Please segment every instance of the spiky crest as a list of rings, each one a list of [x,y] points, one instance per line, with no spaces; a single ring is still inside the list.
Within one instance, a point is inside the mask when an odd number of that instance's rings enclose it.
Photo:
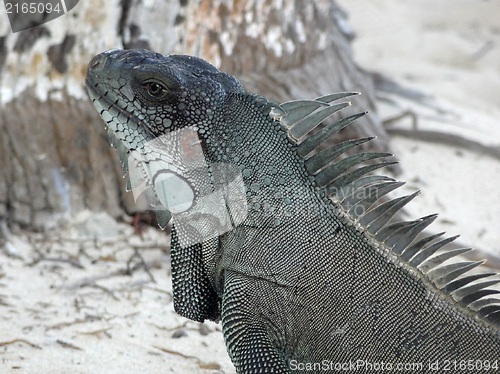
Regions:
[[[382,197],[404,184],[387,177],[367,174],[377,169],[395,163],[394,161],[384,161],[351,169],[366,161],[393,156],[388,153],[360,153],[345,157],[345,152],[374,138],[372,137],[346,141],[323,150],[319,150],[330,137],[366,113],[360,113],[341,119],[326,126],[321,130],[311,134],[312,130],[332,114],[351,104],[349,103],[332,104],[330,102],[358,94],[350,92],[325,95],[314,100],[302,100],[286,102],[273,110],[290,140],[295,146],[296,153],[303,159],[305,168],[310,175],[314,177],[317,187],[324,188],[328,196],[335,202],[345,217],[371,240],[375,240],[376,246],[383,246],[400,260],[402,265],[416,270],[422,280],[439,293],[472,315],[481,319],[489,326],[500,327],[500,299],[484,297],[500,292],[487,288],[500,282],[500,280],[478,281],[496,275],[492,273],[476,275],[463,275],[485,262],[479,261],[443,264],[448,260],[471,250],[471,248],[444,250],[439,254],[434,254],[459,236],[434,241],[444,233],[432,235],[416,240],[423,230],[437,218],[436,213],[410,222],[389,223],[395,214],[420,193],[418,191],[410,195],[393,199],[373,207]]]
[[[443,233],[417,238],[437,217],[436,213],[413,221],[390,223],[395,214],[420,193],[419,192],[386,201],[374,207],[381,198],[404,184],[389,177],[369,174],[377,169],[394,164],[396,161],[382,161],[354,168],[367,161],[390,157],[391,153],[359,153],[354,155],[341,157],[348,151],[375,138],[371,137],[349,140],[320,150],[325,142],[333,135],[367,113],[358,113],[339,120],[312,134],[313,130],[331,115],[350,105],[350,103],[330,104],[330,102],[359,94],[351,92],[326,95],[313,100],[302,100],[292,101],[277,105],[258,95],[247,95],[247,100],[253,101],[260,110],[279,122],[282,128],[287,134],[289,141],[295,145],[295,152],[304,160],[304,166],[309,174],[313,176],[317,186],[325,189],[326,194],[336,203],[344,216],[378,246],[384,246],[406,267],[417,270],[424,282],[463,309],[482,320],[489,326],[500,327],[500,299],[486,296],[499,293],[499,291],[487,288],[500,282],[500,280],[479,281],[498,274],[494,273],[471,275],[465,274],[483,263],[483,261],[466,262],[443,265],[446,261],[471,250],[467,248],[452,250],[442,249],[449,243],[455,240],[456,236],[436,241]],[[112,129],[108,129],[108,138],[111,145],[118,150],[123,169],[123,177],[129,170],[128,163],[130,152],[119,140]],[[164,229],[172,217],[168,210],[156,210],[159,227]],[[152,186],[148,186],[145,192],[148,202],[153,206],[160,204]],[[134,187],[129,179],[126,186],[128,192]],[[444,250],[440,254],[434,255],[439,250]]]

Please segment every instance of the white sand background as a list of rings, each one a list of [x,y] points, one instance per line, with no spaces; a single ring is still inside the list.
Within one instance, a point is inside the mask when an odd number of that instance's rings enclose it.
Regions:
[[[0,254],[0,373],[235,373],[226,352],[219,326],[211,323],[202,327],[173,313],[168,258],[162,250],[169,244],[166,236],[148,228],[140,238],[130,226],[116,223],[104,213],[82,213],[65,227],[43,235],[26,233],[14,228],[8,244]],[[417,128],[450,132],[486,144],[500,145],[500,3],[496,1],[462,0],[340,0],[340,4],[350,15],[349,24],[357,34],[354,46],[357,61],[367,69],[379,72],[406,86],[434,96],[433,105],[441,111],[389,95],[400,107],[381,102],[380,114],[384,119],[410,108],[417,116]],[[422,189],[424,193],[407,207],[412,217],[439,212],[441,218],[431,227],[434,231],[445,230],[451,235],[461,233],[461,242],[499,254],[500,250],[500,161],[459,148],[394,137],[391,146],[402,162],[403,174],[400,179],[409,181],[407,190]],[[144,260],[157,264],[150,270],[156,284],[142,268],[134,271],[132,276],[111,274],[126,269],[128,260],[134,253],[132,246],[139,248]],[[74,263],[54,261],[35,261],[40,253],[51,259],[72,259]],[[410,129],[410,120],[403,120],[392,126]],[[130,267],[140,264],[140,258],[133,258]]]

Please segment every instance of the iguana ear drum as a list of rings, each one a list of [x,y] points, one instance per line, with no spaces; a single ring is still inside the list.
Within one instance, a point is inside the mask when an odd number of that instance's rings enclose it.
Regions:
[[[155,190],[160,201],[172,214],[176,214],[184,212],[188,210],[192,207],[195,198],[194,191],[186,180],[175,173],[167,170],[165,170],[157,174],[154,179]]]

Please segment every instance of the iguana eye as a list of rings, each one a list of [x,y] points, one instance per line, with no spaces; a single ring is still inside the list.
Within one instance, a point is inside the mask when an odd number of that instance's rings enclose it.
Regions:
[[[154,82],[148,82],[145,87],[149,95],[156,98],[157,97],[158,97],[163,93],[164,89],[162,86]]]

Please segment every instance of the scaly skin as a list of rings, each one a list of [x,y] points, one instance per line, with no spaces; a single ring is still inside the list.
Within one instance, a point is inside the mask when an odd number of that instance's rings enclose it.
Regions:
[[[500,357],[500,342],[496,320],[497,309],[494,303],[489,320],[481,319],[466,306],[490,290],[477,291],[462,305],[439,289],[413,264],[393,252],[396,241],[393,236],[374,235],[335,199],[331,199],[304,165],[305,159],[297,154],[297,144],[288,140],[286,121],[287,111],[261,97],[246,93],[235,78],[219,71],[203,60],[187,56],[163,56],[154,52],[112,50],[96,56],[89,65],[86,82],[89,95],[106,123],[128,152],[134,152],[148,160],[147,165],[158,165],[153,174],[162,169],[170,156],[155,156],[147,142],[183,129],[193,129],[199,138],[202,155],[194,174],[187,163],[195,152],[184,150],[185,138],[179,139],[175,154],[179,155],[179,184],[194,196],[189,209],[174,215],[172,238],[172,273],[175,311],[195,321],[221,319],[228,352],[239,374],[266,373],[315,372],[352,362],[365,368],[371,364],[422,364],[420,372],[433,372],[428,363],[446,365],[445,361],[480,360],[486,365],[494,365]],[[201,174],[207,176],[214,192],[219,181],[227,196],[232,181],[245,185],[239,211],[231,210],[232,200],[220,200],[230,213],[231,227],[211,236],[203,230],[222,223],[221,214],[208,212],[200,197],[205,195]]]

